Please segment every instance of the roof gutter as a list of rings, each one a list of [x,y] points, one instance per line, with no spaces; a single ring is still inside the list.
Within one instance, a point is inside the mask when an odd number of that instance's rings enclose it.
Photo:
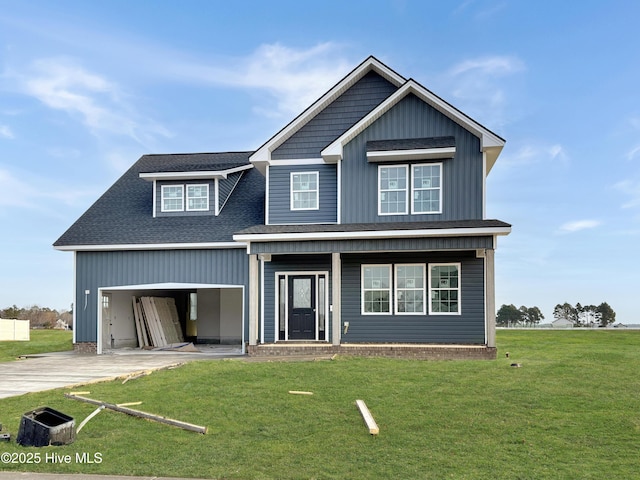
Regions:
[[[511,233],[511,227],[487,227],[485,228],[462,228],[440,229],[400,230],[372,231],[344,232],[315,232],[293,233],[275,233],[237,234],[233,236],[234,240],[240,242],[268,242],[291,241],[330,240],[375,239],[402,238],[437,237],[454,236],[473,236],[496,235],[507,235]]]

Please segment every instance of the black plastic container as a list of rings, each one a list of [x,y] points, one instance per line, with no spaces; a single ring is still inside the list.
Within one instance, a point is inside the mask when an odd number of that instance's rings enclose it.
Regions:
[[[75,437],[75,422],[73,418],[48,407],[44,407],[25,413],[22,417],[16,442],[23,446],[35,446],[62,445],[74,443]]]

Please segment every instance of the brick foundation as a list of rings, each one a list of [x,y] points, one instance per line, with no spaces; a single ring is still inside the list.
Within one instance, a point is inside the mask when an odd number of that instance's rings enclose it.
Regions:
[[[80,354],[97,354],[97,342],[82,342],[73,344],[74,352]]]
[[[281,343],[279,344],[247,345],[248,356],[261,357],[312,356],[328,356],[336,354],[349,356],[380,357],[431,360],[496,360],[497,351],[495,347],[489,347],[481,345],[422,345],[400,344],[345,344],[337,346],[325,344]]]

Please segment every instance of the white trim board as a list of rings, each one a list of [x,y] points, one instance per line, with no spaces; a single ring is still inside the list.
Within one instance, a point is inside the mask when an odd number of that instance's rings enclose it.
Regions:
[[[197,171],[175,172],[162,172],[142,173],[138,174],[140,178],[148,181],[167,180],[190,180],[213,179],[226,179],[229,174],[251,169],[255,166],[249,164],[224,170],[214,171]]]
[[[244,242],[261,241],[259,242],[280,241],[313,240],[332,240],[365,239],[405,238],[428,237],[469,236],[502,235],[508,235],[511,231],[511,227],[486,227],[484,228],[461,228],[439,229],[399,230],[371,231],[347,232],[312,232],[298,233],[248,234],[234,235],[234,240]]]
[[[233,242],[219,242],[197,243],[177,243],[155,244],[127,244],[83,245],[54,246],[54,249],[61,251],[108,251],[131,250],[155,250],[198,249],[216,249],[239,248],[247,248],[246,244],[235,241]]]
[[[487,167],[487,174],[495,162],[505,144],[504,140],[457,109],[415,81],[410,79],[377,107],[324,149],[321,154],[327,163],[334,163],[343,158],[343,147],[409,94],[413,94],[475,135],[480,139],[481,151],[486,152],[488,161]]]
[[[264,173],[265,165],[271,162],[271,153],[325,108],[352,86],[365,76],[368,72],[373,71],[377,73],[393,84],[398,87],[405,83],[406,79],[382,63],[374,57],[370,56],[363,62],[340,81],[320,98],[297,117],[277,133],[256,151],[250,158],[250,162],[256,165],[259,170]]]

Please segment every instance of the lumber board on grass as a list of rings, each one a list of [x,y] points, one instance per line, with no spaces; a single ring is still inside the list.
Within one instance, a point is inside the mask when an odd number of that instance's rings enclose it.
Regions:
[[[356,404],[359,409],[364,421],[368,428],[371,435],[377,435],[379,432],[379,428],[374,419],[368,408],[363,400],[356,400]]]
[[[140,418],[142,418],[195,432],[203,434],[207,434],[207,427],[195,425],[193,424],[141,411],[132,409],[122,406],[80,396],[75,395],[65,394],[65,397],[94,405],[103,406],[108,409]]]

